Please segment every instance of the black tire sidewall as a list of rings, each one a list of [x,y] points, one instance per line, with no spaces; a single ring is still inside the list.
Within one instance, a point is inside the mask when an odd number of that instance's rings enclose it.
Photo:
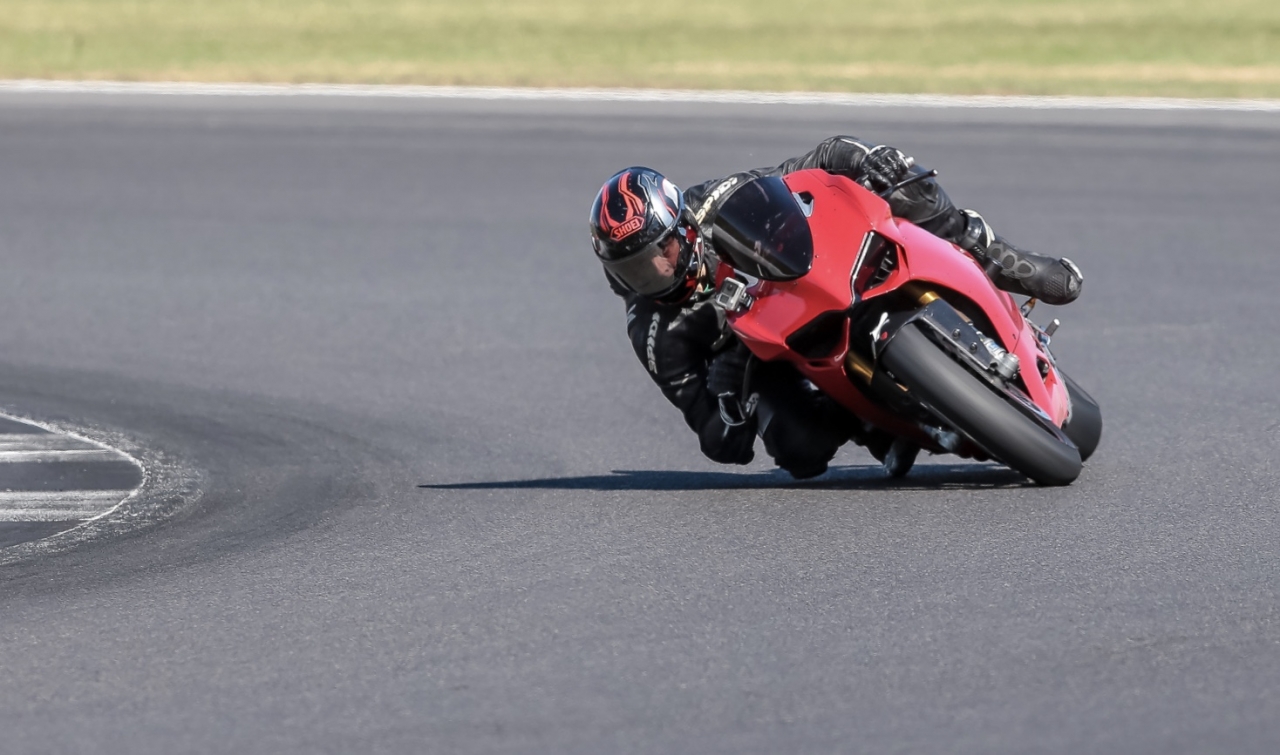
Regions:
[[[1064,433],[1078,446],[1082,460],[1087,461],[1093,454],[1100,443],[1103,427],[1101,408],[1095,399],[1067,374],[1059,370],[1067,388],[1072,404],[1072,418],[1063,428]]]
[[[1080,453],[1074,446],[1064,443],[946,353],[923,332],[918,324],[912,323],[902,328],[885,348],[880,359],[899,381],[950,425],[974,441],[995,458],[1042,485],[1066,485],[1075,480],[1082,468]]]

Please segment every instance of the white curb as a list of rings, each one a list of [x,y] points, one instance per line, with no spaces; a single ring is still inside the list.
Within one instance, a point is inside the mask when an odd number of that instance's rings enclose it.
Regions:
[[[1252,99],[1201,99],[1118,97],[942,95],[919,94],[853,94],[801,92],[697,91],[693,90],[528,88],[319,84],[266,84],[33,80],[0,80],[0,93],[270,97],[346,97],[597,102],[647,102],[812,105],[884,107],[1058,110],[1185,110],[1251,112],[1280,112],[1280,100]]]

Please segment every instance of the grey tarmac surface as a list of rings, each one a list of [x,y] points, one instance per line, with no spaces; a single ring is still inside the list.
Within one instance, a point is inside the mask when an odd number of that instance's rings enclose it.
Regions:
[[[1277,373],[1275,197],[1280,194],[1280,117],[1248,114],[970,111],[791,107],[3,95],[0,109],[0,410],[119,434],[199,482],[170,489],[168,522],[118,523],[111,536],[57,552],[32,552],[0,568],[0,749],[13,752],[961,752],[1275,752],[1280,746],[1280,656]],[[1108,425],[1101,449],[1073,487],[1037,490],[996,467],[935,460],[900,483],[886,482],[861,450],[843,452],[829,476],[803,485],[773,473],[764,459],[744,469],[712,466],[629,351],[620,303],[608,292],[586,246],[585,211],[602,178],[626,164],[648,163],[686,184],[743,167],[775,163],[841,131],[892,142],[935,169],[958,204],[978,208],[1013,241],[1077,259],[1088,276],[1083,300],[1055,313],[1065,321],[1054,342],[1063,366],[1102,401]]]

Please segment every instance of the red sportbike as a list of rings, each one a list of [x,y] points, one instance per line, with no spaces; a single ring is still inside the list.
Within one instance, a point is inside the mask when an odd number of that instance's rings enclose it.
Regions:
[[[711,231],[711,246],[720,258],[716,298],[733,330],[757,358],[788,361],[821,390],[869,426],[897,438],[895,449],[908,448],[901,461],[885,464],[893,476],[907,474],[918,450],[999,461],[1042,485],[1071,484],[1100,440],[1102,424],[1098,403],[1058,369],[1048,345],[1058,321],[1042,330],[1026,317],[1036,301],[1019,306],[1012,296],[997,289],[978,262],[954,245],[891,214],[886,200],[850,180],[821,170],[805,170],[782,177],[757,178],[735,189],[720,211]],[[933,174],[918,174],[894,189]]]

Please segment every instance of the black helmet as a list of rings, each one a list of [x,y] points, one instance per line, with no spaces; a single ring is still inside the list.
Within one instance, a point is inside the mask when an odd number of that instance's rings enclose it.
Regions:
[[[701,262],[702,241],[696,226],[686,208],[681,191],[657,171],[643,167],[632,167],[619,172],[604,183],[592,206],[590,224],[594,249],[610,278],[626,289],[657,301],[674,303],[684,300],[695,289]]]

